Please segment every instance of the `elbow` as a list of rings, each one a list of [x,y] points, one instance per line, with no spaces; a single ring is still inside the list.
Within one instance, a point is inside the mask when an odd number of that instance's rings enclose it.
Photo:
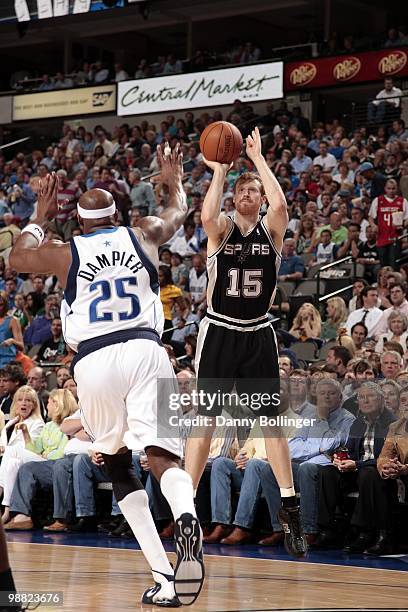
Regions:
[[[21,263],[20,258],[13,248],[9,256],[9,266],[18,272],[23,272],[20,268]]]

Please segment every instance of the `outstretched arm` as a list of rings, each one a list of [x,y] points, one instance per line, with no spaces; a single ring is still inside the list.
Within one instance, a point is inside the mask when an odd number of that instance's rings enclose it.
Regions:
[[[11,267],[20,272],[28,273],[55,274],[64,288],[66,283],[66,275],[71,261],[70,246],[60,241],[50,241],[41,246],[39,238],[29,232],[23,232],[18,238],[10,253],[9,261]],[[57,195],[58,191],[58,180],[56,174],[46,176],[45,181],[40,181],[40,190],[38,196],[37,218],[32,222],[40,228],[45,233],[51,219],[55,218],[58,211]]]
[[[201,215],[201,219],[203,227],[209,239],[208,248],[209,253],[217,249],[226,231],[228,222],[226,216],[221,211],[221,202],[223,193],[223,189],[226,176],[231,166],[227,164],[223,164],[209,161],[204,158],[206,165],[213,170],[213,177],[209,188],[204,199]]]
[[[158,161],[161,171],[161,181],[168,186],[169,192],[169,200],[167,205],[160,217],[146,217],[141,220],[138,227],[141,228],[146,238],[158,246],[167,242],[182,225],[187,215],[188,209],[185,193],[182,186],[183,166],[182,162],[183,156],[178,143],[174,150],[168,155],[163,154],[162,146],[157,146],[157,155]],[[166,142],[164,151],[169,146]]]
[[[264,187],[267,200],[269,204],[266,217],[266,224],[274,240],[276,248],[280,251],[282,247],[283,241],[289,218],[288,215],[286,199],[280,185],[267,164],[262,154],[262,145],[259,130],[256,126],[251,135],[246,138],[246,152],[248,156],[254,164],[261,178]]]

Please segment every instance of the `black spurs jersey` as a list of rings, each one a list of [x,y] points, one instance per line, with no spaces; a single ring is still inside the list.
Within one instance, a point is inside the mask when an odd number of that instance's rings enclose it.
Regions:
[[[231,219],[231,227],[227,235],[216,252],[208,257],[207,262],[208,276],[207,301],[208,305],[207,316],[212,322],[236,329],[254,330],[269,325],[267,315],[274,298],[281,257],[276,248],[263,220],[259,220],[253,229],[244,237],[235,222]]]

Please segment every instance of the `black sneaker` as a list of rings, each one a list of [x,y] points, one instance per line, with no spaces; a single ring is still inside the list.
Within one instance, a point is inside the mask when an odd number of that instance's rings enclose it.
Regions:
[[[191,605],[197,598],[202,588],[204,580],[205,573],[202,550],[202,534],[200,525],[198,519],[189,513],[183,513],[175,522],[175,536],[177,559],[174,578],[175,578],[175,591],[182,605]]]
[[[174,608],[182,606],[174,590],[174,576],[168,576],[168,585],[163,585],[155,581],[155,586],[145,591],[142,597],[142,603],[145,604],[163,607],[170,607]]]
[[[284,543],[288,554],[298,557],[302,557],[306,555],[308,548],[307,542],[302,529],[300,518],[300,511],[299,506],[292,508],[281,508],[278,513],[278,519],[284,530]]]

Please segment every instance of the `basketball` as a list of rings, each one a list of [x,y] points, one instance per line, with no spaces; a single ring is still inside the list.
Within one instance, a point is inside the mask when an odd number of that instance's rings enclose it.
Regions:
[[[200,138],[200,149],[206,159],[210,161],[217,162],[225,164],[229,164],[235,160],[240,156],[243,143],[242,135],[236,126],[226,121],[219,121],[211,124],[205,128]]]

